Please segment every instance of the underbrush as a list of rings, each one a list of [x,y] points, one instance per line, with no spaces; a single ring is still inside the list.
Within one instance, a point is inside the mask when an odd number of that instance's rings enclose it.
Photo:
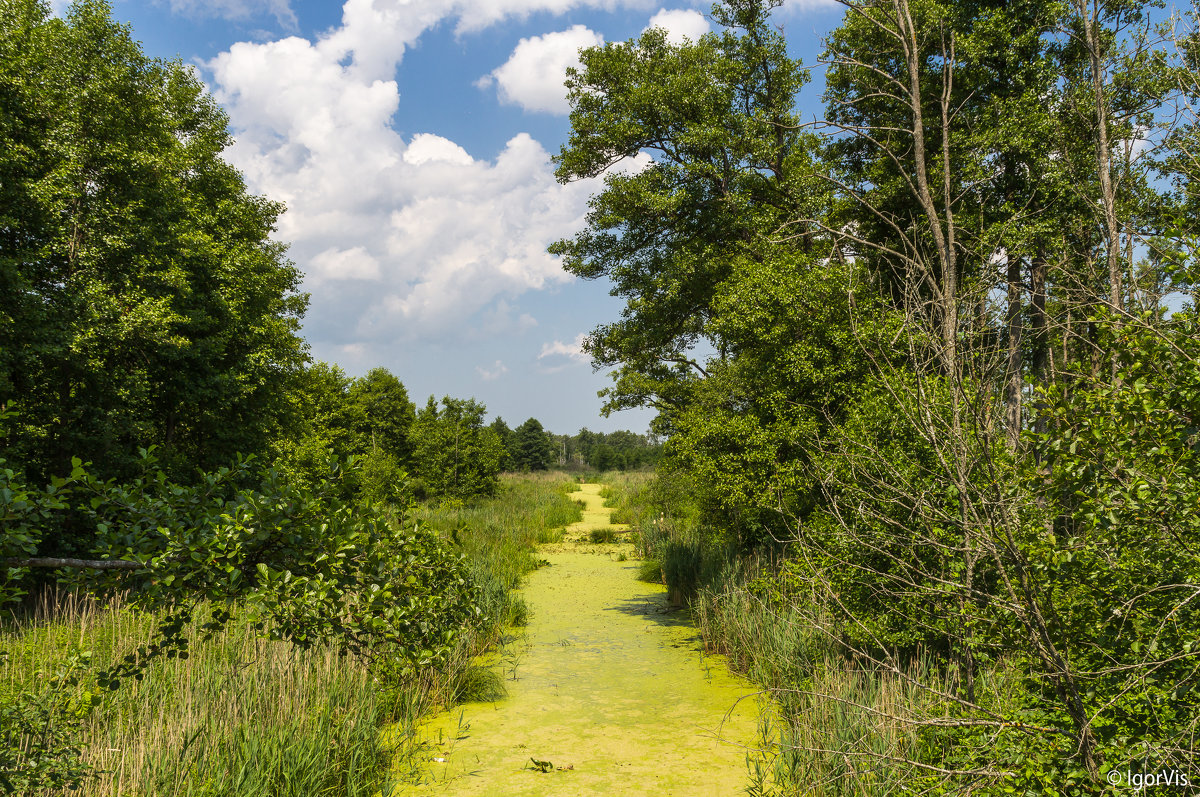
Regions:
[[[72,793],[87,795],[364,795],[378,794],[391,752],[377,733],[397,704],[371,675],[365,663],[322,645],[303,651],[288,643],[269,641],[247,624],[235,621],[207,640],[200,641],[203,606],[187,630],[194,640],[187,656],[153,661],[140,676],[113,693],[99,688],[89,674],[154,639],[160,617],[124,605],[119,599],[102,603],[65,593],[48,593],[29,615],[10,619],[0,631],[0,648],[9,654],[0,665],[0,693],[37,693],[40,683],[49,687],[41,697],[58,710],[58,723],[73,726],[59,729],[78,746],[80,761],[97,772]]]
[[[466,506],[451,503],[417,509],[406,519],[437,531],[464,557],[481,591],[481,620],[461,633],[456,647],[442,667],[410,670],[387,661],[368,662],[319,643],[304,651],[288,643],[269,641],[249,623],[236,619],[208,639],[202,638],[207,609],[197,611],[185,633],[192,641],[186,656],[157,659],[114,692],[97,687],[95,674],[154,640],[163,615],[140,611],[118,600],[99,601],[64,592],[50,593],[31,609],[0,622],[0,724],[30,723],[29,727],[53,728],[56,745],[40,752],[50,773],[90,765],[99,776],[87,778],[74,794],[119,797],[147,795],[258,796],[322,795],[354,797],[388,793],[388,779],[416,772],[421,755],[414,731],[419,717],[461,701],[501,698],[504,685],[490,671],[475,664],[479,655],[497,645],[505,628],[525,623],[528,609],[511,592],[535,565],[534,545],[561,539],[563,527],[581,518],[581,506],[567,496],[579,488],[559,473],[505,478],[499,496]],[[17,791],[30,794],[58,793],[44,783]]]
[[[749,753],[750,794],[840,797],[946,792],[948,761],[969,767],[972,751],[984,741],[974,730],[953,728],[953,707],[942,698],[954,690],[952,675],[932,657],[917,650],[886,666],[850,655],[839,643],[839,629],[790,574],[786,552],[770,554],[739,551],[715,529],[703,527],[700,513],[685,484],[666,478],[611,481],[607,505],[622,507],[634,524],[642,560],[639,578],[666,583],[671,600],[688,607],[709,651],[727,656],[731,668],[770,691],[773,710],[762,718],[760,749]],[[1021,672],[996,664],[979,674],[979,704],[1009,711],[1018,697]],[[986,794],[986,778],[977,783]]]

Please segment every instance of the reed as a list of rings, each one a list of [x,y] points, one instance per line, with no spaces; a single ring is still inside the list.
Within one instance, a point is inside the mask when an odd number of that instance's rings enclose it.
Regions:
[[[286,643],[267,641],[249,625],[235,622],[211,638],[201,641],[198,626],[206,613],[201,609],[189,630],[195,640],[187,658],[159,659],[147,667],[142,677],[113,692],[101,691],[88,676],[55,684],[73,708],[82,745],[82,760],[98,773],[75,794],[120,797],[127,795],[370,795],[379,792],[390,753],[377,732],[389,708],[363,662],[341,657],[327,645],[302,651]],[[26,617],[11,617],[0,632],[0,645],[10,654],[0,668],[0,689],[13,695],[65,662],[80,658],[101,667],[152,639],[159,617],[124,605],[119,598],[103,602],[65,592],[49,592]]]
[[[198,627],[207,619],[204,607],[196,612],[188,636],[193,640],[187,658],[155,660],[137,681],[127,681],[115,693],[96,688],[95,674],[154,638],[161,615],[140,611],[118,598],[102,600],[67,591],[51,591],[21,612],[0,619],[0,697],[50,689],[65,726],[58,729],[78,741],[82,760],[98,773],[73,794],[91,796],[240,797],[244,795],[357,797],[390,792],[390,783],[416,773],[422,754],[414,730],[422,715],[463,700],[499,698],[504,685],[477,661],[480,654],[496,646],[507,627],[525,622],[527,607],[511,592],[536,564],[534,545],[561,539],[563,527],[581,518],[581,506],[568,495],[579,488],[561,473],[504,477],[500,495],[468,506],[450,504],[416,509],[406,521],[429,525],[463,553],[482,588],[485,620],[464,632],[446,667],[408,673],[339,654],[332,645],[320,644],[306,650],[266,639],[248,623],[236,621],[206,640]]]
[[[640,578],[665,582],[672,601],[688,606],[708,650],[727,656],[730,666],[772,694],[772,709],[761,719],[761,748],[747,755],[752,795],[810,795],[818,797],[893,795],[921,780],[925,773],[913,763],[924,756],[921,721],[937,711],[929,696],[944,690],[943,675],[918,657],[900,677],[847,657],[836,649],[837,631],[805,597],[792,589],[778,559],[734,549],[716,530],[707,528],[685,485],[665,480],[612,480],[606,504],[621,507],[634,522],[643,562]]]

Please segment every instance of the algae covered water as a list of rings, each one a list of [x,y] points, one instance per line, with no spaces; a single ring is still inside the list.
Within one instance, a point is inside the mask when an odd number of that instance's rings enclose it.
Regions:
[[[724,797],[742,793],[747,779],[746,750],[756,746],[759,703],[752,685],[729,674],[723,658],[703,655],[696,629],[666,599],[665,588],[636,581],[637,562],[617,560],[630,546],[587,543],[588,531],[609,526],[610,510],[604,508],[599,485],[587,484],[575,496],[585,503],[584,520],[568,528],[565,543],[541,547],[538,555],[551,563],[530,574],[521,594],[531,611],[525,638],[510,645],[506,659],[499,663],[509,696],[495,703],[469,703],[432,719],[421,731],[429,746],[427,783],[398,789],[396,794],[511,795],[663,795]]]

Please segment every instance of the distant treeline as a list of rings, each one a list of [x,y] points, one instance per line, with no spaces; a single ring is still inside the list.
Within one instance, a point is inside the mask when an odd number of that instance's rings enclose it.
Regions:
[[[530,418],[514,430],[510,430],[501,418],[497,418],[491,426],[505,443],[506,455],[502,466],[508,470],[541,470],[554,466],[578,469],[589,468],[597,470],[624,470],[655,466],[659,460],[662,450],[661,440],[652,435],[642,435],[623,430],[609,433],[593,432],[584,427],[576,435],[559,435],[547,432],[538,420]]]

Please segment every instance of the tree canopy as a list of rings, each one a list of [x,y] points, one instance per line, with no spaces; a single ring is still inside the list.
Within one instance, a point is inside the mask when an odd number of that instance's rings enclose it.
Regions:
[[[666,437],[664,467],[698,505],[696,528],[669,541],[662,554],[719,548],[718,563],[743,553],[755,574],[764,554],[782,563],[753,582],[754,599],[786,603],[846,660],[930,692],[904,728],[920,741],[888,761],[903,762],[903,790],[1009,789],[1086,794],[1130,754],[1185,769],[1197,759],[1180,741],[1200,716],[1195,700],[1200,652],[1174,635],[1200,632],[1191,589],[1200,576],[1195,524],[1177,517],[1169,495],[1196,492],[1190,439],[1182,436],[1195,344],[1195,278],[1193,198],[1196,77],[1195,12],[1156,32],[1143,3],[928,2],[924,0],[843,0],[846,16],[825,41],[825,117],[805,128],[794,109],[807,77],[770,18],[773,0],[722,0],[711,11],[721,31],[675,45],[661,31],[583,51],[580,68],[569,73],[572,134],[557,158],[560,180],[607,174],[582,231],[550,247],[578,277],[608,280],[625,305],[620,318],[593,329],[586,346],[596,366],[616,368],[606,407],[647,406],[659,411],[652,428]],[[873,771],[882,759],[867,745],[801,751]],[[931,687],[912,674],[927,655],[947,680]],[[991,691],[1011,666],[1029,674],[1010,694]],[[808,687],[803,679],[780,692],[785,702]],[[637,157],[639,168],[612,168]]]
[[[230,141],[226,117],[187,66],[145,57],[127,28],[112,21],[105,2],[76,2],[63,19],[53,18],[41,2],[18,0],[0,6],[0,116],[5,143],[0,161],[0,405],[11,415],[0,436],[0,454],[40,481],[67,470],[72,456],[92,461],[103,475],[128,474],[135,465],[138,447],[156,445],[169,468],[215,467],[239,453],[262,453],[290,422],[286,393],[306,357],[297,329],[308,298],[298,291],[300,274],[271,236],[281,205],[247,193],[241,176],[219,156]]]

